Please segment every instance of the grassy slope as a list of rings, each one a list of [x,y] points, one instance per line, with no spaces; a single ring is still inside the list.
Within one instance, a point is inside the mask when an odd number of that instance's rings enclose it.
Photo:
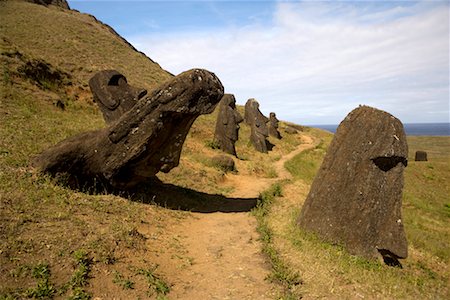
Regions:
[[[7,292],[12,295],[46,293],[62,298],[87,293],[98,295],[102,289],[112,290],[119,297],[145,298],[148,294],[164,294],[156,287],[163,287],[161,277],[170,284],[170,273],[155,268],[150,257],[168,250],[178,254],[175,260],[186,261],[181,247],[170,233],[170,225],[188,217],[189,213],[109,195],[88,195],[56,185],[48,178],[37,176],[29,166],[30,157],[61,140],[76,133],[104,126],[100,113],[91,103],[87,81],[95,71],[105,68],[116,68],[125,74],[132,85],[148,87],[171,76],[149,60],[134,51],[89,16],[25,3],[1,3],[0,12],[1,73],[0,116],[0,237],[2,242],[0,250],[0,295]],[[448,182],[450,178],[448,148],[450,138],[409,138],[411,154],[415,149],[428,150],[430,162],[416,163],[411,161],[407,169],[403,211],[410,248],[410,257],[404,261],[404,270],[394,269],[375,263],[369,263],[346,254],[343,250],[323,243],[299,231],[293,224],[331,136],[319,130],[309,129],[307,133],[324,140],[318,148],[293,159],[287,166],[293,172],[295,179],[283,187],[283,197],[274,197],[265,219],[273,234],[271,252],[279,252],[284,265],[298,271],[304,283],[293,288],[296,293],[309,297],[353,298],[358,297],[448,298],[448,232]],[[210,165],[209,159],[220,152],[207,146],[212,139],[215,118],[214,114],[199,118],[194,124],[183,149],[180,166],[169,173],[159,176],[162,180],[202,192],[227,194],[231,191],[221,185],[224,174]],[[256,153],[248,143],[249,128],[242,124],[237,149],[241,159],[237,161],[239,173],[262,177],[276,177],[272,164],[298,144],[300,140],[294,135],[287,135],[283,141],[272,141],[278,146],[268,155]],[[53,90],[43,89],[19,76],[17,70],[24,60],[3,53],[12,53],[17,50],[23,54],[25,60],[42,59],[73,76],[72,85]],[[71,100],[65,111],[58,110],[51,102],[63,94]]]
[[[274,243],[281,256],[285,257],[292,270],[299,272],[305,284],[291,288],[294,294],[310,298],[327,297],[352,299],[357,297],[372,298],[410,298],[449,299],[449,271],[450,251],[448,245],[450,239],[449,218],[450,170],[450,137],[408,137],[409,151],[409,163],[405,173],[405,185],[403,197],[403,216],[409,247],[409,257],[403,261],[403,269],[388,267],[379,262],[368,262],[347,254],[343,249],[322,242],[313,236],[301,231],[295,224],[301,206],[307,195],[311,183],[320,165],[332,136],[314,129],[316,135],[322,139],[323,143],[314,149],[301,154],[286,163],[286,167],[290,170],[294,177],[294,181],[284,186],[283,193],[285,197],[279,197],[272,201],[267,218],[269,226],[273,232]],[[414,154],[416,150],[424,150],[428,152],[429,162],[414,162]]]
[[[80,84],[81,88],[88,89],[87,83],[91,76],[98,71],[106,69],[115,69],[122,73],[136,86],[149,89],[172,76],[161,67],[141,53],[134,51],[118,36],[112,33],[109,28],[98,22],[92,16],[74,11],[61,10],[57,7],[51,6],[47,7],[23,2],[1,1],[0,6],[0,39],[11,46],[35,59],[42,59],[56,67],[71,74],[75,77],[75,82]]]
[[[124,73],[132,85],[150,88],[171,76],[141,54],[137,53],[91,17],[79,13],[20,2],[0,2],[0,43],[1,47],[0,102],[0,240],[0,297],[49,296],[58,298],[79,297],[90,295],[101,296],[101,292],[107,290],[120,298],[142,298],[164,294],[164,281],[170,282],[170,272],[156,269],[151,258],[165,252],[172,252],[175,266],[189,260],[170,229],[171,225],[189,217],[189,212],[167,209],[151,204],[148,196],[131,201],[126,197],[107,195],[90,195],[58,186],[49,178],[37,175],[29,165],[31,158],[44,149],[73,134],[105,126],[101,114],[92,101],[86,82],[94,72],[106,68],[114,68]],[[210,158],[222,152],[207,145],[212,141],[216,113],[199,118],[194,124],[183,148],[180,166],[169,173],[159,176],[163,181],[199,191],[199,193],[181,189],[176,191],[194,202],[205,200],[202,193],[225,194],[233,190],[220,184],[225,176],[223,172],[211,166]],[[272,164],[283,154],[294,148],[301,140],[293,135],[281,141],[271,141],[278,145],[269,155],[256,153],[248,143],[249,127],[242,124],[241,137],[237,147],[242,160],[236,162],[240,173],[263,177],[276,177]],[[62,72],[72,76],[61,85],[40,85],[22,76],[18,69],[26,63],[38,59],[43,60]],[[61,110],[52,104],[59,98],[66,99],[66,110]]]

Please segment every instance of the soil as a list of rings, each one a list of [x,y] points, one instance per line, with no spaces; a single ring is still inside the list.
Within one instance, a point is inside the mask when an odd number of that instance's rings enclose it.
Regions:
[[[171,279],[172,289],[169,295],[170,299],[274,299],[279,291],[277,286],[264,279],[270,274],[270,267],[267,263],[261,251],[261,245],[257,231],[256,219],[248,212],[231,213],[216,212],[212,213],[190,213],[190,217],[183,219],[170,229],[177,238],[185,258],[178,268],[167,275]],[[297,149],[282,157],[277,162],[275,166],[278,178],[259,178],[247,175],[228,174],[223,182],[223,186],[234,186],[233,192],[226,196],[237,198],[255,198],[273,183],[282,179],[289,179],[291,175],[284,167],[285,162],[301,152],[314,146],[314,141],[310,136],[302,135],[303,142]],[[170,253],[153,258],[161,266],[161,270],[169,271],[173,266],[167,265],[167,257]]]
[[[147,298],[147,296],[159,299],[156,293],[146,293],[149,289],[132,269],[141,268],[147,269],[157,266],[155,273],[170,285],[170,293],[166,294],[167,299],[277,299],[281,294],[281,287],[265,279],[271,272],[271,267],[262,252],[262,247],[257,230],[257,222],[251,212],[194,212],[174,210],[165,210],[167,215],[155,223],[156,214],[148,208],[148,220],[144,220],[136,231],[146,239],[141,246],[146,248],[144,256],[132,249],[126,250],[118,256],[118,260],[114,265],[101,267],[93,270],[91,285],[95,300],[112,299]],[[264,178],[243,174],[227,174],[221,184],[225,189],[232,190],[226,196],[230,199],[255,199],[274,182],[292,177],[285,169],[284,163],[299,153],[316,145],[316,141],[303,133],[301,144],[293,151],[281,157],[275,164],[277,178]],[[133,290],[126,290],[113,283],[114,274],[118,271],[136,283]]]

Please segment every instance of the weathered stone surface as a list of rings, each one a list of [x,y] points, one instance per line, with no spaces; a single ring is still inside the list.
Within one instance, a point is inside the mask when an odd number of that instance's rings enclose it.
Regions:
[[[135,88],[128,84],[125,76],[114,70],[106,70],[96,73],[89,81],[89,85],[95,101],[102,112],[106,123],[110,123],[120,118],[124,113],[128,111],[136,104],[138,100],[144,97],[147,93],[146,89]]]
[[[212,158],[211,161],[213,165],[213,166],[217,167],[226,172],[235,170],[235,164],[234,160],[230,157],[225,155],[217,155]]]
[[[49,5],[53,5],[58,6],[65,9],[70,9],[70,8],[67,1],[65,0],[27,0],[25,1],[45,6]]]
[[[146,181],[160,171],[167,172],[178,165],[181,149],[189,129],[196,118],[201,114],[211,113],[223,95],[223,87],[220,81],[214,74],[205,70],[195,69],[183,73],[164,83],[140,100],[118,120],[104,129],[83,133],[65,140],[45,151],[34,159],[33,163],[37,168],[54,176],[63,175],[67,180],[69,185],[80,187],[100,184],[108,187],[123,188],[129,188]]]
[[[235,143],[238,139],[239,128],[239,124],[244,120],[236,108],[236,101],[234,95],[230,94],[225,94],[222,99],[219,105],[219,113],[217,118],[215,131],[214,138],[215,143],[217,143],[222,151],[236,156]]]
[[[429,160],[427,158],[427,152],[423,151],[419,151],[421,150],[417,151],[416,150],[415,157],[415,161],[425,161]]]
[[[271,148],[272,145],[265,139],[269,136],[267,124],[268,118],[261,113],[259,109],[259,104],[256,100],[252,98],[247,101],[245,105],[245,115],[244,119],[247,124],[251,126],[251,133],[250,138],[251,142],[256,150],[263,153],[267,153]]]
[[[305,229],[316,233],[330,242],[343,244],[350,253],[368,258],[375,258],[381,254],[387,263],[398,263],[397,258],[407,258],[407,244],[401,216],[401,204],[403,184],[403,171],[407,164],[408,147],[402,123],[390,114],[367,106],[362,106],[352,111],[340,124],[319,170],[314,180],[298,220],[298,224]]]
[[[279,121],[277,118],[275,113],[273,112],[271,112],[269,116],[269,120],[268,124],[267,122],[269,135],[274,137],[278,139],[281,139],[281,136],[279,131],[278,130],[278,125]]]
[[[286,126],[288,127],[285,127],[284,131],[289,134],[295,134],[299,132],[294,128],[290,126]]]

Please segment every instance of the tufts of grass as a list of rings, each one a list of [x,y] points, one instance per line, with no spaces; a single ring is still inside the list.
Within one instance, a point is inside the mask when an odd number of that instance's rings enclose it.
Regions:
[[[31,272],[32,277],[38,280],[36,288],[31,288],[26,290],[25,295],[28,297],[38,299],[47,299],[52,298],[56,291],[54,287],[50,282],[50,269],[48,263],[41,263],[32,268],[32,274]]]
[[[327,146],[323,140],[321,143],[314,148],[304,151],[285,163],[285,167],[292,175],[296,180],[302,180],[309,184],[311,184],[314,179],[315,175],[319,169],[325,155]]]
[[[119,286],[123,289],[126,290],[135,288],[134,287],[134,282],[128,278],[124,278],[124,277],[120,272],[116,271],[113,272],[114,276],[113,283],[117,284]]]
[[[156,266],[146,269],[139,269],[137,273],[138,275],[142,275],[146,278],[149,290],[149,296],[150,296],[156,293],[157,297],[161,297],[160,298],[164,296],[170,292],[170,287],[168,283],[158,275],[155,273],[158,266],[156,264]]]
[[[386,266],[381,260],[373,261],[350,255],[343,247],[325,242],[313,234],[305,232],[298,227],[297,220],[303,202],[328,144],[327,140],[310,153],[302,153],[286,164],[295,170],[293,182],[288,182],[285,186],[285,197],[281,200],[268,194],[268,202],[273,209],[264,211],[263,215],[271,234],[272,238],[266,238],[278,252],[280,256],[287,258],[286,264],[289,269],[301,272],[304,281],[301,287],[301,295],[310,298],[330,297],[349,298],[357,297],[372,298],[410,298],[433,299],[448,298],[449,292],[448,283],[449,277],[448,261],[450,254],[447,241],[450,237],[448,227],[448,195],[450,191],[447,183],[450,179],[449,156],[446,145],[450,146],[450,137],[428,138],[408,137],[410,153],[414,153],[416,148],[433,154],[428,162],[410,162],[405,170],[405,185],[403,193],[403,219],[409,245],[409,257],[401,261],[403,269]],[[308,159],[318,165],[308,168],[304,167]]]
[[[258,223],[257,230],[260,235],[261,240],[263,244],[263,252],[268,258],[271,265],[272,271],[268,278],[270,281],[279,283],[284,287],[285,293],[282,297],[282,299],[295,299],[300,296],[293,291],[295,287],[303,283],[302,282],[299,273],[291,269],[281,257],[273,242],[273,233],[266,218],[270,211],[276,197],[282,197],[282,187],[281,183],[275,183],[267,190],[261,193],[257,207],[252,211],[256,218]]]

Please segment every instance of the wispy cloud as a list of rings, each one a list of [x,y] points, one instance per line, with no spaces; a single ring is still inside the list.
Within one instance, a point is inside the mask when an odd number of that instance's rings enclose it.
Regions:
[[[257,22],[241,27],[232,26],[211,31],[207,28],[193,32],[175,32],[149,36],[144,34],[130,38],[133,43],[171,72],[176,73],[195,67],[206,68],[216,73],[222,81],[227,92],[235,94],[238,102],[242,104],[249,98],[253,97],[259,100],[263,112],[275,111],[280,118],[305,123],[335,123],[340,121],[348,112],[359,104],[367,104],[389,111],[405,122],[420,122],[449,121],[449,7],[447,2],[430,2],[386,4],[343,2],[313,2],[287,3],[279,2],[270,22],[262,23]]]

